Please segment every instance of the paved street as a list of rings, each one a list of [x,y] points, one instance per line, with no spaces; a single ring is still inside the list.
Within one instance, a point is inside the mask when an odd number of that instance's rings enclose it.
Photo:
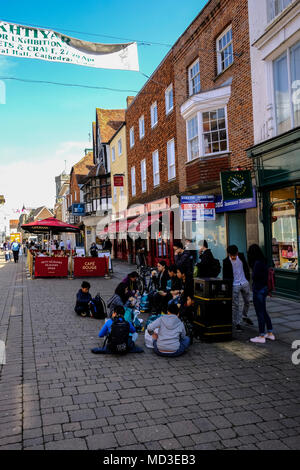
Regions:
[[[271,298],[268,302],[278,340],[264,345],[250,344],[248,338],[258,332],[247,327],[233,342],[214,344],[196,342],[184,356],[174,359],[156,357],[150,349],[143,354],[133,354],[122,357],[93,355],[89,350],[100,342],[97,337],[102,321],[77,317],[74,311],[74,298],[82,280],[56,279],[28,279],[24,263],[6,263],[0,254],[0,339],[6,343],[6,365],[0,366],[0,449],[147,449],[151,450],[240,449],[300,449],[300,365],[296,366],[291,363],[291,340],[300,338],[300,304]],[[116,263],[112,280],[92,279],[92,295],[99,291],[107,300],[122,275],[132,269],[127,264]],[[143,346],[143,335],[140,334],[137,344]]]

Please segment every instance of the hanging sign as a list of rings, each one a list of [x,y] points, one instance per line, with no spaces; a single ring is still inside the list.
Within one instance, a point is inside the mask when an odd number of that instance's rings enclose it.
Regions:
[[[48,29],[37,28],[4,22],[0,20],[0,55],[37,59],[53,62],[67,63],[97,68],[115,69],[124,70],[139,71],[137,48],[137,42],[121,44],[108,44],[94,43],[70,37]]]
[[[253,194],[251,173],[248,169],[243,171],[231,171],[221,172],[220,176],[222,195],[224,201],[240,199],[245,199],[252,198]]]
[[[113,178],[114,183],[114,187],[123,187],[124,185],[124,176],[122,175],[114,175]]]

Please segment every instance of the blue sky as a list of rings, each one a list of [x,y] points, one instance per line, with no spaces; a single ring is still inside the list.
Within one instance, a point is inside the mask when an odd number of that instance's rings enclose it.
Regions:
[[[126,106],[126,96],[135,93],[105,91],[63,87],[40,84],[31,84],[13,81],[6,81],[6,104],[0,104],[0,194],[5,194],[7,202],[6,207],[37,206],[44,204],[53,207],[55,190],[54,176],[62,171],[67,160],[67,170],[82,157],[84,148],[91,146],[88,135],[91,131],[92,122],[95,118],[95,107],[122,108]],[[55,0],[42,2],[38,0],[27,2],[16,0],[12,2],[1,2],[0,19],[20,24],[45,26],[66,34],[94,42],[112,43],[130,40],[141,40],[173,44],[204,6],[208,0],[188,0],[184,2],[177,0],[153,0],[149,2],[133,0],[124,1],[120,0],[88,0],[84,2]],[[20,78],[82,84],[140,91],[146,80],[140,73],[124,71],[99,69],[21,58],[0,57],[0,76],[11,76]],[[168,47],[153,45],[151,46],[138,46],[140,71],[148,75],[152,73],[168,51]],[[67,32],[66,29],[121,37],[123,40]]]

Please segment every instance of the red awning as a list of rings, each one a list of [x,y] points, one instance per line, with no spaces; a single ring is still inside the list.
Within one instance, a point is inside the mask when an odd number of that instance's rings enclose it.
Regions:
[[[154,214],[148,214],[140,216],[133,221],[128,228],[128,231],[131,232],[140,233],[144,232],[147,228],[155,222],[160,219],[160,215],[161,214],[158,213]]]
[[[77,226],[68,224],[63,222],[59,220],[54,217],[49,217],[49,218],[33,222],[27,224],[23,224],[21,227],[22,229],[31,233],[43,233],[50,232],[54,233],[69,232],[79,232],[80,228]]]
[[[108,225],[107,232],[110,233],[115,233],[119,231],[119,221],[116,221],[112,222]]]

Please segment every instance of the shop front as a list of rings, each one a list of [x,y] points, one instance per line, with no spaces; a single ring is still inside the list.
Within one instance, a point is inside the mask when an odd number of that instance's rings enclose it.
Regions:
[[[250,148],[247,152],[249,157],[254,159],[258,184],[260,207],[261,236],[260,240],[265,249],[269,264],[275,268],[275,278],[276,294],[300,301],[300,275],[299,268],[300,228],[300,127]]]

